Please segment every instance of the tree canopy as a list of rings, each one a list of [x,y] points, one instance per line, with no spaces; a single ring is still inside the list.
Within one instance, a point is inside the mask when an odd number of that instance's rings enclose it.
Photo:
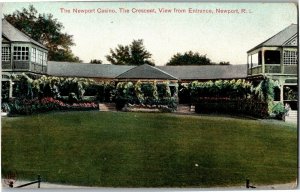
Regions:
[[[92,64],[103,64],[102,60],[98,59],[100,60],[96,59],[93,59],[89,62]]]
[[[73,36],[62,32],[64,27],[62,23],[55,19],[52,14],[42,14],[38,13],[36,9],[31,4],[28,9],[24,8],[20,11],[18,10],[11,14],[4,15],[5,19],[18,29],[28,35],[33,39],[45,45],[48,49],[48,59],[58,61],[81,62],[79,58],[72,53],[71,46],[74,46],[75,44],[73,40]]]
[[[197,52],[194,52],[190,51],[188,52],[183,53],[185,54],[178,53],[172,56],[172,57],[166,65],[208,65],[213,64],[210,59],[205,56],[207,55],[201,55]]]
[[[106,59],[112,64],[119,65],[139,65],[148,64],[153,66],[155,65],[152,59],[151,58],[152,54],[147,51],[143,44],[143,39],[138,39],[140,40],[133,40],[133,42],[129,45],[118,45],[114,50],[110,48],[110,55],[106,55]]]

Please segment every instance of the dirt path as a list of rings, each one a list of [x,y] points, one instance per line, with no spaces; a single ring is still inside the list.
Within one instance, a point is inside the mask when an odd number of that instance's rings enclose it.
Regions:
[[[289,190],[298,188],[296,182],[292,182],[290,183],[283,184],[265,185],[259,185],[257,186],[255,185],[256,188],[254,189],[259,190],[267,190],[271,189],[282,190]],[[45,182],[41,182],[40,188],[47,188],[49,189],[54,188],[59,189],[57,188],[64,189],[80,189],[85,188],[92,189],[96,189],[97,187],[76,186],[70,185],[68,185],[56,184]],[[246,187],[244,186],[235,186],[231,187],[222,187],[202,188],[187,188],[188,189],[192,189],[197,191],[197,189],[201,190],[246,190]],[[15,181],[17,182],[13,185],[15,186],[18,186],[30,182],[28,181]],[[38,184],[34,184],[23,188],[37,188],[38,186]],[[160,189],[164,190],[164,189],[168,190],[169,189],[175,189],[182,190],[186,188],[160,188]],[[6,184],[5,185],[2,179],[2,187],[5,188],[9,188]],[[106,188],[106,189],[110,189],[110,188]],[[102,188],[101,186],[99,189]],[[112,188],[112,189],[116,189],[114,188]]]

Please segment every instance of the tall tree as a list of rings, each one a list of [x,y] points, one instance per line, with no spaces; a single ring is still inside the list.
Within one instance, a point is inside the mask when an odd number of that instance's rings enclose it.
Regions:
[[[116,50],[110,49],[110,55],[107,55],[106,58],[111,64],[120,65],[142,65],[144,64],[155,65],[153,61],[151,58],[152,54],[147,51],[143,44],[143,39],[138,39],[140,40],[133,40],[133,42],[129,45],[124,46],[122,45],[118,45],[118,47],[114,49]]]
[[[93,59],[89,62],[92,64],[103,64],[102,60]]]
[[[172,57],[166,65],[208,65],[212,64],[211,60],[210,59],[205,56],[207,55],[201,55],[197,52],[194,52],[191,51],[187,52],[183,53],[185,54],[178,53],[172,56]]]
[[[33,39],[45,45],[48,49],[48,59],[58,61],[81,62],[79,58],[72,53],[71,46],[74,46],[75,44],[73,40],[73,36],[62,32],[64,27],[62,23],[55,19],[52,14],[39,14],[35,8],[31,4],[28,9],[24,8],[20,11],[18,10],[11,14],[4,15],[4,18],[18,29],[28,35]]]

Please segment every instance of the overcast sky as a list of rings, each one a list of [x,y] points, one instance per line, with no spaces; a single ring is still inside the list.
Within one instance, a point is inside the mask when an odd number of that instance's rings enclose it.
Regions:
[[[247,51],[283,29],[293,23],[297,23],[297,7],[292,3],[178,3],[168,3],[114,2],[35,2],[32,3],[39,13],[50,13],[61,22],[65,26],[64,31],[72,35],[76,44],[72,49],[75,55],[80,57],[84,62],[88,62],[92,59],[100,59],[106,63],[105,55],[109,54],[110,48],[115,48],[118,44],[127,45],[131,43],[133,39],[143,39],[146,49],[150,52],[156,65],[164,65],[174,54],[178,52],[182,53],[191,50],[202,54],[206,54],[213,62],[228,61],[232,64],[246,64],[247,60]],[[22,3],[3,3],[3,14],[11,13],[24,7],[28,7],[29,3],[20,2]],[[170,9],[172,13],[159,13],[160,8]],[[144,11],[154,9],[155,13],[137,13],[137,11]],[[173,9],[177,9],[185,10],[185,13],[175,13]],[[128,9],[130,13],[121,13],[120,8]],[[75,9],[79,9],[87,13],[75,13]],[[197,13],[189,13],[189,9],[195,10],[198,9]],[[106,13],[100,12],[108,9],[114,13]],[[226,10],[231,10],[235,13],[227,13]]]

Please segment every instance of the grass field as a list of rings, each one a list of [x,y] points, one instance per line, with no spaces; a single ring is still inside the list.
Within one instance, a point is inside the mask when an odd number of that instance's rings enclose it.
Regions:
[[[295,180],[297,176],[297,130],[296,126],[277,121],[266,121],[213,116],[189,116],[169,114],[106,112],[73,112],[51,113],[24,117],[2,118],[2,177],[12,171],[17,173],[18,179],[36,179],[36,174],[41,174],[42,178],[49,182],[89,186],[138,187],[204,187],[244,185],[246,177],[256,184],[269,184],[290,182]]]

